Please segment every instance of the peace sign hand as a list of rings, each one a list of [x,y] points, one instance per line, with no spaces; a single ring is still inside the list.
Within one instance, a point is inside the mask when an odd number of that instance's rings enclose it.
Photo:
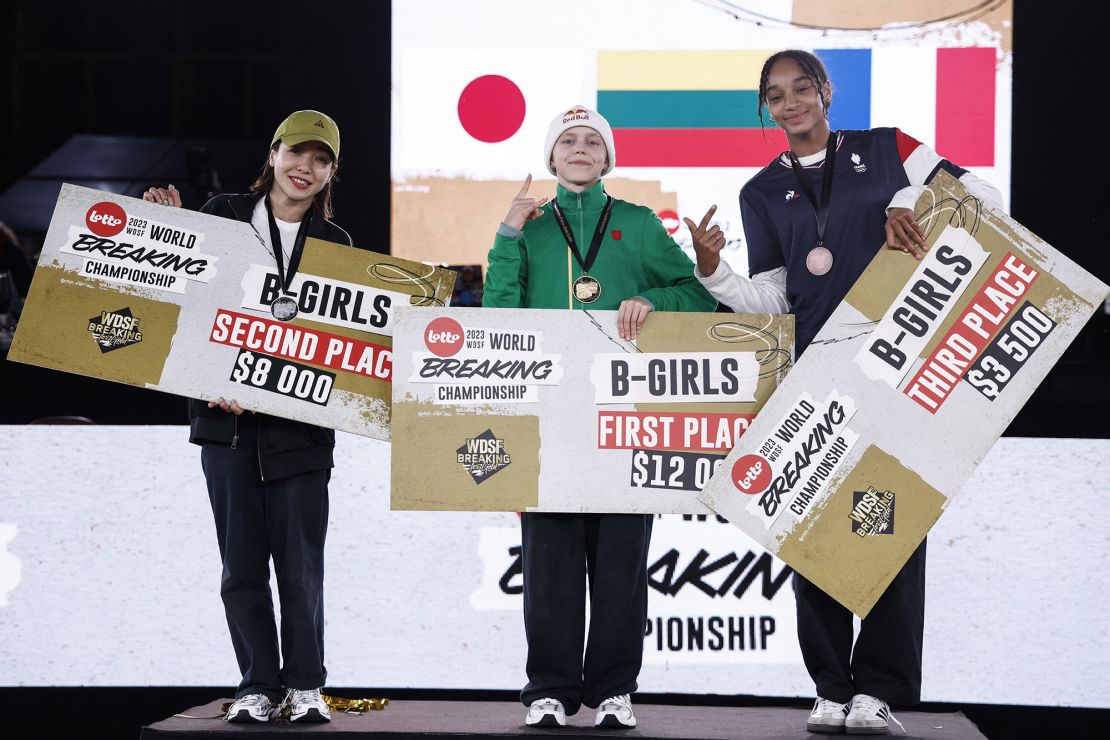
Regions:
[[[698,270],[704,277],[709,277],[714,274],[720,262],[720,253],[726,242],[725,235],[718,225],[707,228],[709,223],[718,206],[712,205],[697,226],[687,217],[682,218],[690,230],[696,255]]]
[[[542,215],[541,207],[549,201],[546,197],[539,201],[527,195],[532,179],[531,173],[526,178],[522,187],[512,202],[509,210],[503,221],[506,225],[518,229],[522,229],[525,223]]]

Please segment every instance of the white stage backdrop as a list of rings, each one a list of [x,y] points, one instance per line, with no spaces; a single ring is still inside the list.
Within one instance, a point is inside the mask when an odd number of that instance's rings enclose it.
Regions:
[[[0,434],[0,685],[232,685],[239,679],[219,600],[220,564],[197,448],[186,443],[186,427],[60,427],[6,426]],[[1104,483],[1110,476],[1110,440],[1004,439],[999,442],[929,536],[924,700],[1110,707],[1110,615],[1110,560],[1105,527],[1110,511]],[[514,690],[523,684],[524,642],[516,561],[520,535],[515,514],[389,512],[389,447],[382,442],[340,433],[332,485],[326,592],[329,685]],[[657,521],[652,547],[651,619],[640,689],[652,692],[810,696],[812,689],[797,650],[792,592],[783,567],[731,525],[667,515]]]

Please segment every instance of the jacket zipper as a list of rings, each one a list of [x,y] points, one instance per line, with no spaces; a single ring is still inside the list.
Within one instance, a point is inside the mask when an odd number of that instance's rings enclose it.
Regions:
[[[233,415],[233,437],[231,443],[231,449],[237,449],[237,446],[239,437],[237,427],[238,419],[238,415]]]
[[[576,193],[578,203],[579,215],[580,227],[579,238],[580,240],[584,238],[584,216],[582,206],[582,202],[581,193]]]
[[[579,213],[579,221],[580,223],[579,236],[580,241],[584,236],[584,218],[581,192],[575,194],[576,195]],[[572,281],[571,290],[572,296],[574,292],[573,282]]]

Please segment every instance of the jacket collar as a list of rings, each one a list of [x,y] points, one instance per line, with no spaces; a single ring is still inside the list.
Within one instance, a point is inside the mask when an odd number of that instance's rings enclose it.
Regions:
[[[227,205],[233,212],[236,220],[250,223],[255,206],[263,194],[259,193],[229,194],[226,201]]]
[[[579,209],[584,213],[602,210],[606,200],[606,195],[603,182],[599,180],[595,185],[579,193],[572,192],[558,184],[556,189],[557,197],[560,208],[567,212],[578,213]]]
[[[253,216],[254,209],[264,194],[260,192],[240,194],[232,194],[228,196],[227,203],[235,215],[236,220],[249,223]],[[328,240],[327,225],[328,221],[312,206],[313,218],[308,231],[308,236]]]

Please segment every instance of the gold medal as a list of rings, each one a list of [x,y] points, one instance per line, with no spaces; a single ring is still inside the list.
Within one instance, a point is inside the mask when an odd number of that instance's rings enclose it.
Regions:
[[[585,304],[589,304],[598,300],[601,294],[601,286],[599,281],[595,278],[589,275],[584,275],[575,280],[573,285],[575,298],[580,302]]]

